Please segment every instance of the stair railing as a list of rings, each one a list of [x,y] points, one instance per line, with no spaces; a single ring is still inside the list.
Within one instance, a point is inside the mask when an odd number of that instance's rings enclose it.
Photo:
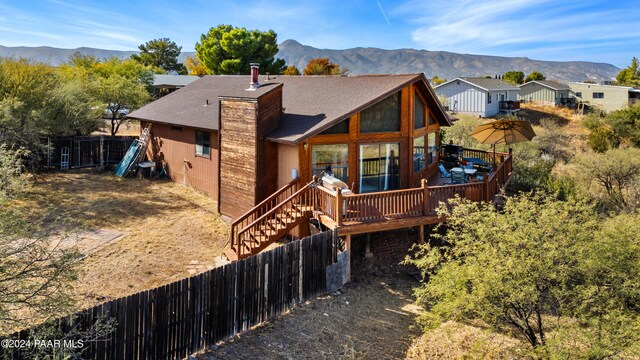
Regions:
[[[239,259],[253,254],[245,248],[257,248],[262,246],[258,239],[261,231],[268,237],[267,226],[276,226],[277,222],[284,222],[295,219],[291,218],[293,213],[299,211],[312,211],[313,200],[314,196],[313,186],[314,182],[311,182],[291,194],[291,191],[297,184],[298,178],[295,185],[291,183],[280,190],[239,218],[232,224],[231,231],[231,250],[236,253]],[[282,199],[286,194],[290,194],[287,198]],[[273,229],[274,235],[279,231]],[[273,241],[270,238],[266,241]]]

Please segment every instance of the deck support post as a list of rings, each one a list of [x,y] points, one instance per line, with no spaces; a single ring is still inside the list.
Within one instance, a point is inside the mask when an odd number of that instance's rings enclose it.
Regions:
[[[421,186],[423,190],[423,215],[426,216],[428,215],[429,207],[429,200],[428,187],[428,183],[427,179],[422,179],[421,182]]]
[[[419,244],[425,244],[425,233],[424,229],[425,225],[423,224],[422,223],[419,227]]]
[[[485,201],[487,201],[487,202],[491,200],[490,197],[489,192],[488,181],[488,177],[487,173],[484,173],[483,178],[483,186]]]
[[[373,258],[373,254],[370,249],[370,233],[367,233],[366,236],[365,256],[365,258]]]
[[[344,278],[346,282],[344,283],[348,283],[351,282],[351,259],[352,255],[351,250],[351,235],[347,234],[345,238],[344,244],[345,246],[345,250],[347,254],[347,262],[346,273]]]

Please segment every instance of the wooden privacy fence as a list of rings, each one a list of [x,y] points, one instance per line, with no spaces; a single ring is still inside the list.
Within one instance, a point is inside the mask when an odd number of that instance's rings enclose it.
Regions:
[[[117,165],[126,153],[133,140],[138,137],[133,136],[78,136],[74,137],[53,137],[47,138],[47,144],[49,148],[47,159],[47,166],[55,166],[60,167],[62,158],[62,152],[64,148],[68,148],[69,160],[69,167],[73,168],[92,167],[104,167],[112,165]]]
[[[180,359],[259,324],[285,312],[296,305],[326,292],[326,267],[337,262],[338,244],[337,231],[329,231],[288,243],[266,252],[210,270],[204,273],[160,287],[108,302],[83,311],[68,318],[57,320],[56,326],[64,328],[75,327],[79,330],[88,329],[98,320],[107,321],[116,319],[115,329],[103,338],[96,341],[86,342],[81,354],[82,359]],[[7,339],[29,339],[29,329],[12,335]],[[7,354],[9,359],[21,359],[28,356],[16,350]]]

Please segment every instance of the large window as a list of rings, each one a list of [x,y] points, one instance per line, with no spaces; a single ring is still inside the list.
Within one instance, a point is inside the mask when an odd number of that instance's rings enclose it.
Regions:
[[[425,136],[421,136],[413,139],[413,169],[414,173],[420,171],[426,167],[426,157],[425,140]]]
[[[400,176],[399,163],[400,147],[399,143],[383,143],[379,144],[364,144],[360,145],[360,165],[359,188],[361,193],[399,189],[400,185]]]
[[[425,108],[424,104],[418,95],[417,92],[414,96],[414,129],[424,128],[425,126]]]
[[[312,174],[320,177],[323,172],[332,174],[335,177],[345,182],[348,180],[348,144],[336,144],[334,145],[312,145]]]
[[[336,124],[320,133],[320,135],[331,134],[348,134],[349,132],[349,123],[348,119],[346,119]]]
[[[195,133],[196,136],[195,153],[197,156],[201,156],[209,158],[210,156],[210,132],[196,130]]]
[[[400,132],[400,93],[396,93],[362,111],[360,118],[360,133],[366,133],[393,132]]]
[[[433,132],[433,133],[427,133],[428,154],[427,158],[428,160],[428,164],[431,164],[437,161],[437,133]]]

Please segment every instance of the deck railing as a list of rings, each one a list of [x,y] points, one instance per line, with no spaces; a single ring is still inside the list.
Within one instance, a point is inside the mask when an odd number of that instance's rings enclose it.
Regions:
[[[520,109],[520,101],[513,101],[509,100],[507,101],[500,101],[499,104],[499,108],[502,110],[515,110]]]
[[[439,204],[457,196],[479,202],[484,201],[489,203],[506,183],[511,175],[512,169],[512,158],[511,153],[496,153],[496,162],[494,170],[481,181],[475,181],[463,184],[456,184],[436,186],[428,186],[426,180],[422,180],[422,186],[417,188],[360,194],[342,194],[341,190],[333,191],[319,186],[316,193],[316,210],[328,217],[338,226],[356,223],[365,223],[419,216],[433,216]],[[490,156],[492,160],[494,154],[478,150],[465,149],[465,157],[476,157],[484,159]]]

